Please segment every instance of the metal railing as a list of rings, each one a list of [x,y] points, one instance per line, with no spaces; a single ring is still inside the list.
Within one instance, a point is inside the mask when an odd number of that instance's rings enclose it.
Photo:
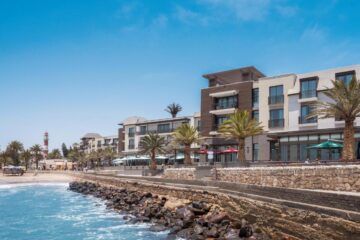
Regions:
[[[268,124],[269,128],[284,127],[284,119],[272,119],[268,121]]]
[[[280,104],[284,102],[284,95],[277,95],[275,96],[269,96],[268,99],[268,103],[269,105],[276,104]]]
[[[300,95],[302,99],[304,98],[308,98],[317,97],[317,92],[314,88],[313,90],[302,90],[300,94]]]
[[[237,102],[233,102],[233,103],[220,104],[220,103],[214,105],[214,109],[216,110],[223,109],[232,108],[236,108],[238,107],[238,103]]]
[[[307,116],[299,116],[299,124],[315,123],[319,122],[318,121],[317,117],[307,118]]]

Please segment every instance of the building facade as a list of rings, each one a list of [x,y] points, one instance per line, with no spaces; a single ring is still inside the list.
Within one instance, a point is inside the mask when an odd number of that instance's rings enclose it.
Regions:
[[[201,133],[205,140],[202,147],[211,150],[216,153],[220,153],[229,148],[237,148],[237,142],[226,140],[219,135],[217,131],[218,126],[226,120],[229,114],[233,113],[236,109],[247,110],[252,113],[252,117],[258,120],[264,128],[264,134],[246,139],[245,150],[247,160],[252,161],[304,161],[308,159],[337,160],[341,157],[339,150],[316,150],[307,148],[312,144],[319,143],[325,140],[332,139],[341,141],[344,122],[339,119],[329,118],[325,119],[309,118],[306,117],[312,110],[311,104],[318,100],[329,101],[323,92],[326,88],[332,86],[331,80],[339,80],[347,82],[360,73],[360,65],[351,66],[301,74],[286,74],[278,76],[267,77],[254,67],[248,67],[203,75],[209,81],[209,87],[201,90]],[[360,122],[357,118],[355,129],[356,146],[355,146],[357,157],[360,158]],[[213,161],[222,162],[235,158],[229,154],[216,154]]]
[[[119,145],[119,153],[124,156],[136,156],[141,155],[141,150],[139,145],[142,138],[150,133],[156,133],[165,138],[167,143],[171,144],[172,135],[175,129],[179,127],[182,124],[187,123],[196,128],[199,129],[200,125],[200,113],[196,113],[192,116],[178,117],[174,118],[170,118],[151,120],[147,120],[141,117],[129,117],[119,124],[120,126],[118,136],[120,140]],[[195,148],[193,149],[199,148],[198,144],[191,147]]]
[[[80,147],[80,149],[86,153],[89,153],[93,151],[97,151],[100,149],[104,150],[105,149],[109,147],[110,147],[114,150],[113,151],[117,153],[119,148],[118,145],[118,136],[116,135],[110,136],[106,136],[104,137],[99,134],[95,133],[88,133],[81,138]]]

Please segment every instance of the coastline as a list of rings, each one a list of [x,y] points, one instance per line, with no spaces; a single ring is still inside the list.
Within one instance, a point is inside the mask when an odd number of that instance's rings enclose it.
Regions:
[[[3,185],[13,184],[40,183],[68,183],[76,179],[72,176],[67,174],[57,173],[56,174],[52,173],[40,173],[36,175],[33,174],[35,173],[26,173],[22,176],[6,176],[1,174],[0,177],[0,186]]]

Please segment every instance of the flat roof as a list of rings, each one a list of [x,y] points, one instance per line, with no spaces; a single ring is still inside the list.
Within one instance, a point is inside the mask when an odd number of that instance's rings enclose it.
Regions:
[[[257,73],[262,77],[266,77],[266,75],[264,74],[255,67],[253,66],[247,66],[245,67],[244,67],[228,70],[217,72],[205,74],[204,73],[203,77],[208,79],[212,77],[214,76],[212,75],[221,75],[226,73],[237,72],[241,72],[252,71]]]

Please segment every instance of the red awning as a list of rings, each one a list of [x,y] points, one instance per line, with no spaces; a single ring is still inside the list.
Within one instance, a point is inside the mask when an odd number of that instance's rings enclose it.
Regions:
[[[207,154],[208,152],[208,150],[206,149],[202,149],[196,152],[199,154]]]
[[[221,153],[236,153],[239,151],[237,149],[233,148],[229,148],[220,152]]]

